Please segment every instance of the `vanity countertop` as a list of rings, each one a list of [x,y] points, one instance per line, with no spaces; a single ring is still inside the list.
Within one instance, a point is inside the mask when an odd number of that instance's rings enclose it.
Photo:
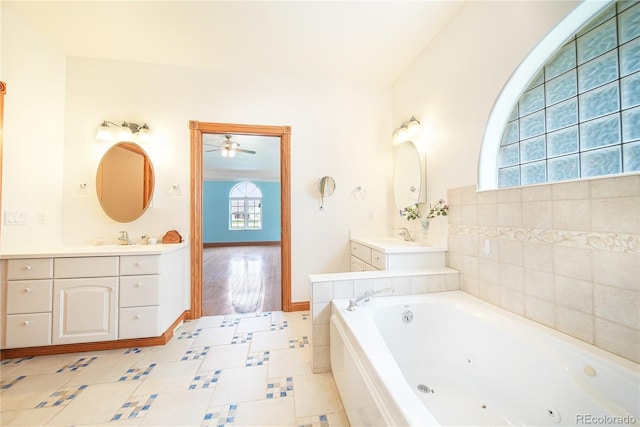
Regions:
[[[420,242],[415,242],[405,241],[399,238],[387,237],[357,238],[351,236],[351,240],[377,250],[384,253],[413,253],[436,252],[443,252],[447,251],[447,248],[441,247],[428,246]]]
[[[23,248],[14,250],[2,250],[0,253],[0,259],[38,258],[59,257],[77,257],[135,255],[159,255],[183,248],[187,246],[188,242],[181,242],[183,243],[146,245],[141,244],[129,245],[65,245],[46,247]]]

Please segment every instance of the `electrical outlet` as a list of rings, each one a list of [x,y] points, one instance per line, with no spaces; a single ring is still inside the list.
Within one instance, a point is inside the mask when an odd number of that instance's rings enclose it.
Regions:
[[[39,210],[37,218],[38,225],[42,225],[46,224],[46,217],[44,212]]]

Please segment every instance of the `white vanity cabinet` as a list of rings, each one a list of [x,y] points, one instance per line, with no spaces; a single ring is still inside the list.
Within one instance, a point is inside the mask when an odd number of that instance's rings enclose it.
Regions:
[[[52,344],[63,344],[102,341],[117,339],[118,292],[119,284],[119,257],[86,257],[58,258],[54,259],[54,299]]]
[[[51,344],[52,311],[52,290],[53,262],[51,258],[42,259],[25,259],[9,260],[7,264],[6,311],[6,323],[5,346],[10,347],[26,347],[47,345]]]
[[[350,244],[351,271],[400,270],[407,270],[437,268],[444,268],[446,263],[445,257],[446,249],[420,245],[413,242],[408,243],[391,239],[374,239],[370,242],[364,239],[351,239]]]
[[[159,256],[153,255],[142,255],[138,256],[120,256],[120,266],[121,274],[120,281],[119,320],[119,338],[123,339],[156,336],[162,333],[159,329],[160,279],[160,271]]]

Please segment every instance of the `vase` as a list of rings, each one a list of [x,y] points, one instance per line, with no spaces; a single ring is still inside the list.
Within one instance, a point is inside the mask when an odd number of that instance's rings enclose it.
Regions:
[[[421,223],[422,227],[426,232],[429,228],[430,224],[430,218],[421,218]]]

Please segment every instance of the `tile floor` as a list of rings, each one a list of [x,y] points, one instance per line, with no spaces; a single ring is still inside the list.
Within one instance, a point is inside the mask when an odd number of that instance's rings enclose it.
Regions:
[[[271,312],[207,317],[184,324],[167,345],[163,346],[3,360],[0,366],[1,426],[73,426],[106,425],[153,426],[348,426],[331,374],[312,374],[309,343],[311,320],[308,312],[287,313]]]

